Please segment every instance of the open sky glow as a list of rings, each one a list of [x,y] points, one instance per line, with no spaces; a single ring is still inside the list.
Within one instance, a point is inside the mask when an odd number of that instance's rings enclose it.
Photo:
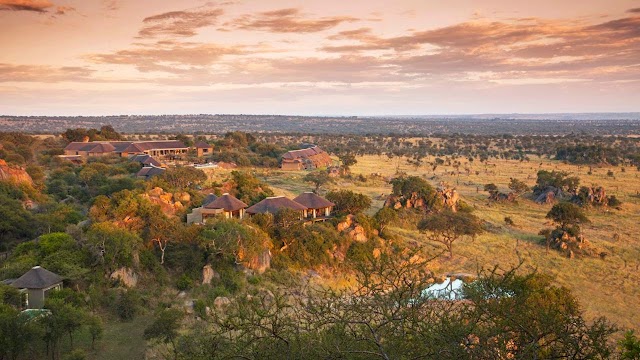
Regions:
[[[352,115],[579,112],[640,111],[640,0],[453,0],[307,0],[303,1],[265,0],[223,1],[111,0],[0,0],[0,115],[81,115],[232,113],[257,114]]]

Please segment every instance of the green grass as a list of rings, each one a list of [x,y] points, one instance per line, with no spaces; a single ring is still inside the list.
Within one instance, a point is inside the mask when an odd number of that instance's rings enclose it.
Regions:
[[[88,350],[88,359],[95,360],[141,360],[145,359],[146,343],[143,337],[144,329],[153,321],[151,316],[143,315],[145,316],[138,316],[129,322],[123,322],[116,320],[111,320],[104,323],[104,332],[101,340],[96,341],[95,351]],[[90,349],[91,345],[91,339],[89,333],[84,331],[80,335],[78,341],[84,348]]]

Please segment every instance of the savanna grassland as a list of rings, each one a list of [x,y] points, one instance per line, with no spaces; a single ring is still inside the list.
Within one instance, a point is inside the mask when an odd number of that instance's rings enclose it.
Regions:
[[[385,197],[391,192],[391,185],[385,180],[394,176],[398,171],[427,178],[435,187],[441,183],[455,187],[463,199],[475,209],[474,213],[483,220],[488,231],[474,239],[464,239],[454,244],[454,257],[440,256],[431,263],[432,271],[439,274],[454,273],[475,273],[480,269],[499,265],[505,268],[516,265],[522,260],[526,269],[534,269],[553,276],[558,284],[570,288],[580,301],[588,317],[605,316],[623,327],[635,328],[640,322],[640,292],[640,240],[637,235],[640,231],[640,172],[632,167],[623,168],[610,166],[593,167],[572,165],[545,158],[531,157],[530,161],[492,159],[485,163],[462,161],[459,172],[452,166],[442,165],[433,170],[431,165],[416,167],[407,163],[406,158],[389,158],[385,156],[366,155],[357,158],[358,163],[351,168],[352,174],[366,176],[366,181],[350,181],[341,179],[326,189],[344,188],[363,193],[371,197],[374,203],[368,213],[374,213],[383,205]],[[553,250],[547,251],[543,239],[537,232],[552,225],[545,217],[552,206],[537,204],[526,195],[515,203],[493,203],[488,201],[488,194],[482,190],[485,183],[494,183],[504,190],[512,177],[534,186],[537,170],[554,170],[565,171],[580,178],[582,185],[600,185],[623,202],[621,209],[591,209],[587,213],[591,223],[583,227],[585,237],[598,249],[607,254],[603,257],[582,257],[571,259]],[[306,172],[267,171],[263,177],[272,187],[277,195],[291,196],[310,189],[301,179]],[[413,226],[402,227],[390,226],[392,233],[403,239],[428,246],[435,255],[440,249],[439,245],[428,242]],[[513,227],[505,224],[504,217],[510,217],[514,223]],[[427,164],[433,161],[433,156],[425,159]],[[467,176],[465,167],[471,170]],[[607,175],[610,170],[614,176]]]

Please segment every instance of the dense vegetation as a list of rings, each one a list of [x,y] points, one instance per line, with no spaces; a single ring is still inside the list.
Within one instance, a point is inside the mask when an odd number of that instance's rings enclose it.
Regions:
[[[467,283],[462,290],[463,301],[438,301],[424,294],[436,276],[428,270],[437,253],[448,252],[450,262],[457,260],[453,244],[494,230],[462,199],[452,208],[443,202],[441,186],[426,176],[408,176],[400,172],[387,180],[376,174],[351,174],[357,155],[370,154],[411,161],[411,166],[435,173],[438,167],[454,168],[461,175],[465,163],[489,163],[493,157],[526,160],[531,154],[553,156],[564,161],[581,164],[593,151],[600,153],[597,164],[635,165],[636,140],[569,135],[564,137],[440,135],[436,138],[406,139],[396,136],[367,136],[352,138],[335,135],[299,136],[231,132],[216,138],[175,136],[187,143],[206,140],[215,147],[211,160],[237,163],[240,168],[213,176],[195,168],[178,165],[147,181],[134,177],[141,165],[116,157],[89,158],[85,164],[75,165],[57,157],[67,141],[125,139],[109,125],[97,130],[71,129],[61,137],[42,140],[18,133],[0,133],[2,167],[9,174],[0,184],[0,280],[15,279],[37,264],[64,277],[64,290],[49,293],[44,311],[30,318],[20,311],[23,297],[11,286],[0,285],[0,359],[90,359],[98,355],[105,328],[121,322],[144,322],[146,329],[140,335],[156,357],[179,359],[268,358],[338,358],[353,359],[384,358],[471,359],[502,358],[637,359],[639,340],[629,331],[617,347],[611,341],[622,336],[615,325],[604,319],[587,319],[574,295],[544,274],[518,267],[511,269],[480,269],[476,281]],[[330,177],[324,168],[298,176],[296,180],[335,203],[335,217],[325,222],[304,223],[293,209],[239,219],[214,218],[201,225],[186,224],[186,214],[200,205],[206,193],[229,193],[250,205],[276,193],[266,181],[269,171],[258,170],[277,167],[281,154],[303,142],[315,142],[339,157],[343,166],[339,179]],[[537,181],[531,189],[523,180],[512,178],[508,184],[487,184],[484,189],[496,195],[502,185],[524,203],[553,188],[568,195],[551,207],[546,219],[556,227],[541,231],[540,247],[587,251],[581,227],[589,222],[590,211],[619,206],[609,195],[604,202],[593,202],[594,187],[580,186],[580,179],[564,171],[531,170]],[[343,187],[344,182],[384,182],[393,197],[404,199],[400,207],[373,207],[383,201]],[[398,229],[412,228],[432,246],[428,250],[399,235]],[[322,286],[312,280],[326,273],[344,278],[343,286]],[[570,145],[582,141],[592,142],[616,151]],[[421,200],[422,207],[408,207],[406,199]]]

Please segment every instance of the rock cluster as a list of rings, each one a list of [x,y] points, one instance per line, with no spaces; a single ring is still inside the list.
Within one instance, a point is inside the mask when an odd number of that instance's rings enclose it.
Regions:
[[[8,165],[5,160],[0,159],[0,181],[6,181],[11,182],[17,184],[24,184],[33,185],[33,180],[24,168],[15,166]]]
[[[554,231],[547,235],[547,246],[557,250],[566,255],[567,257],[572,258],[578,255],[585,256],[594,256],[600,254],[583,235],[573,236],[567,232],[559,230],[560,231]]]
[[[191,200],[190,194],[186,192],[168,193],[158,186],[141,195],[153,203],[159,205],[163,212],[167,215],[174,215],[178,212],[184,210],[186,204],[188,204]]]
[[[337,231],[346,233],[352,240],[359,242],[364,242],[368,241],[368,237],[367,237],[365,229],[361,225],[356,222],[355,216],[350,214],[346,218],[344,222],[338,223],[337,227]]]
[[[117,280],[121,282],[125,286],[131,288],[135,287],[138,280],[138,275],[131,268],[123,267],[111,273],[110,278],[113,280]]]
[[[566,194],[561,189],[554,187],[548,187],[543,191],[537,194],[535,198],[535,202],[539,204],[553,204],[556,200],[560,200],[566,197]]]
[[[389,207],[394,209],[407,208],[421,209],[427,211],[433,210],[429,206],[429,201],[415,191],[409,196],[395,195],[393,194],[389,195],[385,201],[384,206]],[[439,202],[446,208],[456,213],[458,204],[460,198],[459,194],[454,188],[442,188],[437,190],[437,195]]]

